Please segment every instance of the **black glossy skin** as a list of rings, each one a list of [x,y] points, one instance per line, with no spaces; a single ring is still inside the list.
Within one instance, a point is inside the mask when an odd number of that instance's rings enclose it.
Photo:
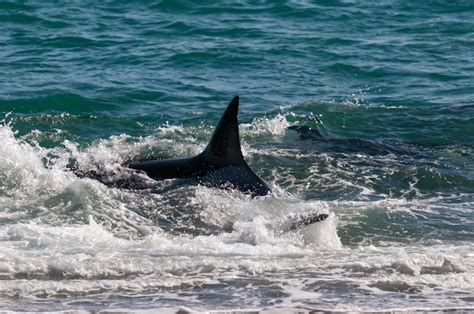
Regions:
[[[210,142],[204,151],[195,157],[173,159],[155,160],[129,164],[130,168],[143,171],[150,177],[156,180],[175,178],[195,179],[197,183],[212,187],[223,188],[233,188],[252,195],[253,196],[261,196],[266,195],[272,191],[266,183],[253,172],[244,160],[241,150],[237,116],[239,103],[239,99],[237,95],[229,104],[220,121],[212,137]]]

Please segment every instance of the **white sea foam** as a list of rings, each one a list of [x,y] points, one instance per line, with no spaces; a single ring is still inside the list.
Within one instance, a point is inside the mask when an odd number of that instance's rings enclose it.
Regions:
[[[252,198],[238,192],[208,188],[199,186],[162,195],[106,187],[95,180],[79,178],[66,167],[71,159],[77,161],[82,170],[112,167],[115,172],[129,155],[160,145],[171,145],[167,134],[138,138],[121,135],[98,141],[85,148],[71,142],[64,142],[64,147],[48,149],[16,137],[11,127],[3,125],[0,129],[2,144],[0,148],[0,220],[9,222],[0,229],[0,296],[7,300],[11,298],[51,300],[62,298],[84,298],[100,306],[100,299],[122,295],[124,299],[114,299],[114,307],[126,308],[130,298],[157,299],[162,307],[175,307],[177,302],[186,303],[193,309],[206,309],[205,294],[214,292],[229,295],[244,308],[262,308],[262,299],[282,306],[339,310],[406,308],[406,300],[411,297],[410,307],[465,307],[474,293],[474,256],[471,242],[426,241],[394,244],[381,241],[367,245],[341,245],[342,234],[358,227],[357,217],[375,213],[428,215],[438,210],[439,200],[389,198],[374,200],[340,200],[328,201],[306,200],[281,191],[265,197]],[[198,221],[217,227],[215,234],[194,236],[184,233],[171,233],[157,226],[155,218],[162,212],[174,213],[187,207],[197,214]],[[328,174],[320,174],[318,167],[310,168],[306,178],[298,178],[290,171],[274,171],[270,180],[291,180],[303,190],[320,180],[330,180],[330,171],[348,171],[340,177],[352,175],[349,170],[339,169],[330,156],[321,156],[328,164]],[[299,214],[326,213],[330,217],[324,221],[293,231],[287,229]],[[203,145],[200,141],[185,141],[173,148],[183,154]],[[293,150],[281,151],[288,157],[293,157]],[[221,231],[227,225],[232,225],[230,232]],[[237,303],[229,303],[228,308],[237,308]],[[460,214],[467,212],[460,204]]]
[[[244,305],[248,307],[259,307],[260,296],[251,292],[257,292],[260,286],[257,280],[264,280],[264,286],[270,285],[281,305],[309,307],[324,309],[348,309],[357,306],[361,309],[382,309],[402,307],[405,296],[416,294],[423,296],[419,302],[413,301],[410,306],[447,307],[457,307],[467,304],[456,298],[446,299],[441,296],[457,290],[466,294],[472,293],[474,282],[471,275],[474,268],[474,256],[463,253],[471,249],[471,245],[452,245],[392,247],[368,247],[335,249],[320,247],[310,247],[295,245],[272,236],[265,227],[265,220],[258,218],[254,225],[244,223],[241,229],[235,233],[203,237],[170,237],[164,234],[153,234],[139,240],[130,240],[118,238],[98,224],[56,227],[35,225],[19,225],[8,227],[0,232],[0,238],[5,249],[1,251],[0,276],[8,281],[0,287],[0,294],[4,296],[29,297],[47,296],[51,298],[84,295],[94,296],[116,292],[129,293],[144,298],[158,290],[162,297],[173,296],[182,302],[190,301],[189,295],[199,296],[198,287],[217,285],[237,298],[246,297]],[[237,290],[239,280],[248,280],[253,285],[245,290]],[[351,287],[352,297],[340,297],[341,289]],[[359,288],[367,303],[360,303],[361,299],[354,296]],[[181,291],[180,295],[172,294],[175,290]],[[200,302],[190,304],[200,308]],[[321,301],[315,304],[315,296]],[[27,281],[22,278],[39,279]],[[381,301],[391,295],[389,300]]]
[[[239,128],[241,129],[243,134],[263,135],[267,133],[273,136],[280,136],[284,134],[290,125],[286,118],[284,114],[279,113],[275,117],[271,118],[266,117],[256,118],[250,123],[246,123],[240,124]]]
[[[11,126],[4,125],[0,127],[0,137],[2,140],[2,145],[0,145],[0,188],[6,193],[16,195],[15,200],[23,200],[21,194],[35,193],[39,195],[56,193],[73,180],[74,175],[69,172],[65,172],[56,168],[47,169],[44,164],[44,159],[48,159],[50,151],[37,145],[31,145],[25,142],[17,140]]]

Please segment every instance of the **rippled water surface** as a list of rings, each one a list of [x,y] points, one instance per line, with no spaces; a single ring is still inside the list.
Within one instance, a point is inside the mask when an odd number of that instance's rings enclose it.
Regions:
[[[474,309],[474,5],[472,1],[227,1],[76,1],[0,1],[0,310],[27,311],[126,309],[184,309],[199,310],[266,309],[353,310]],[[108,186],[82,174],[100,172],[115,180],[126,180],[131,176],[124,163],[149,156],[169,157],[194,155],[204,149],[224,108],[234,95],[242,97],[239,115],[243,152],[251,168],[274,189],[270,196],[252,198],[236,191],[189,185],[167,188],[175,182],[155,182],[141,175],[140,182],[151,186],[144,190]],[[296,231],[287,231],[296,216],[316,213],[330,214],[327,220]]]

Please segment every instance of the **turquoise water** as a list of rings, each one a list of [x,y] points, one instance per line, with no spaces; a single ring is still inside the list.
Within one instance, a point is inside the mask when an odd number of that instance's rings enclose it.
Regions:
[[[471,308],[474,297],[474,99],[474,3],[470,1],[205,1],[76,1],[66,2],[22,1],[0,2],[0,296],[0,309],[27,310],[188,308],[192,310],[290,308],[329,310],[357,310]],[[114,178],[127,179],[126,160],[148,156],[191,156],[204,148],[224,108],[234,95],[242,97],[239,118],[244,155],[253,170],[272,186],[274,194],[255,200],[237,192],[190,186],[162,193],[108,187],[95,180],[81,177],[74,171],[102,171]],[[328,220],[296,233],[284,232],[284,225],[297,214],[318,212],[330,213]],[[210,236],[180,231],[207,226],[222,226],[232,221],[235,230]],[[311,127],[313,132],[300,135],[289,126]]]

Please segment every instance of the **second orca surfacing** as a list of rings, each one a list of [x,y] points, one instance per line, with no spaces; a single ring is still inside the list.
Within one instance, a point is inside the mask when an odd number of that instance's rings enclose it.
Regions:
[[[210,187],[223,188],[232,188],[252,195],[252,197],[259,196],[263,196],[268,194],[272,191],[267,184],[253,172],[244,159],[241,149],[237,114],[238,116],[239,97],[235,96],[227,107],[219,122],[209,143],[203,152],[194,157],[146,161],[128,164],[129,168],[145,172],[151,179],[160,180],[178,178],[194,179],[197,183]]]

